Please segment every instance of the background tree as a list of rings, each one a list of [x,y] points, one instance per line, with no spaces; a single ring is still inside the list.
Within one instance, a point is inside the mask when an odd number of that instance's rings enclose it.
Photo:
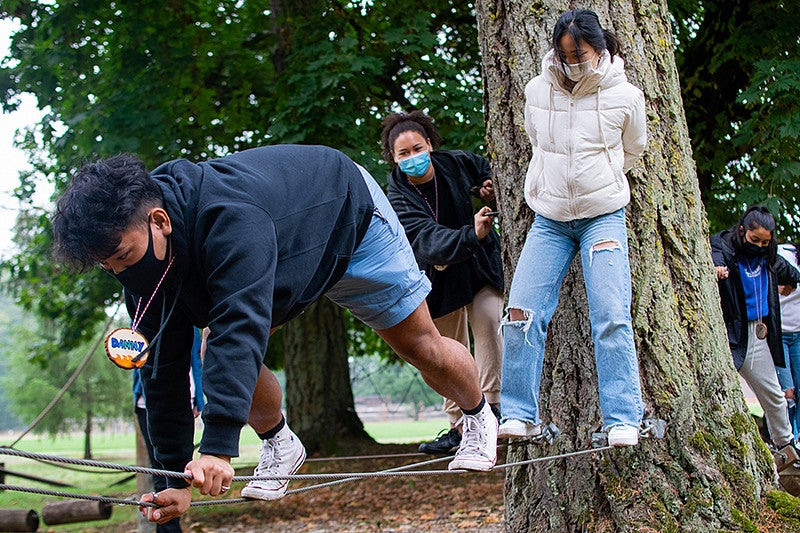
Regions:
[[[647,415],[664,419],[669,423],[665,440],[646,440],[637,447],[509,470],[506,480],[506,524],[509,531],[601,531],[670,530],[712,531],[741,528],[757,517],[763,493],[774,487],[772,461],[747,412],[724,335],[708,241],[708,227],[702,207],[681,100],[666,3],[658,1],[629,1],[581,3],[599,13],[603,26],[614,30],[622,40],[627,72],[633,83],[645,90],[650,144],[642,163],[629,173],[633,199],[628,209],[633,287],[633,315]],[[521,194],[531,147],[523,128],[524,84],[540,71],[541,59],[549,48],[554,24],[564,10],[577,7],[574,3],[554,0],[513,2],[478,1],[478,20],[484,71],[489,145],[501,210],[507,272],[510,277],[532,216]],[[573,263],[561,292],[559,309],[550,327],[541,392],[542,417],[552,419],[564,432],[551,449],[520,445],[510,447],[509,461],[590,447],[590,435],[601,425],[588,312],[579,261]]]
[[[61,390],[67,380],[85,360],[89,359],[72,384],[58,402],[54,404],[38,424],[36,430],[46,432],[53,436],[66,431],[82,431],[84,435],[84,458],[92,458],[91,437],[96,426],[102,428],[130,414],[133,408],[131,399],[119,393],[130,388],[129,374],[120,372],[108,362],[102,346],[96,348],[91,354],[87,353],[87,346],[82,346],[62,354],[59,364],[41,365],[31,361],[28,347],[35,346],[41,326],[29,318],[8,330],[8,341],[2,347],[2,360],[8,371],[0,379],[0,386],[5,393],[11,411],[28,424],[39,417],[51,401]],[[26,327],[25,322],[33,323]]]
[[[781,0],[754,1],[746,0],[669,0],[676,46],[676,60],[701,193],[714,232],[734,225],[743,205],[763,202],[778,216],[778,235],[789,237],[800,235],[800,222],[794,213],[800,199],[800,143],[800,44],[796,22],[800,15],[800,3]]]
[[[87,337],[120,290],[115,281],[98,270],[77,278],[51,264],[49,214],[33,207],[32,196],[45,180],[59,193],[72,170],[85,159],[129,150],[140,155],[149,166],[174,157],[198,160],[265,144],[288,142],[329,144],[338,147],[381,177],[388,169],[379,162],[379,118],[389,111],[422,103],[433,108],[441,131],[455,147],[476,150],[482,143],[481,95],[474,87],[479,77],[476,32],[470,3],[451,0],[388,2],[271,1],[268,5],[227,1],[177,3],[127,2],[102,3],[79,1],[61,4],[23,0],[10,0],[3,2],[0,16],[19,18],[23,28],[12,37],[11,58],[2,67],[0,103],[5,110],[14,109],[19,94],[30,91],[49,112],[22,142],[36,163],[33,171],[23,176],[17,194],[24,208],[17,229],[18,254],[3,263],[17,300],[54,324],[38,355],[40,362],[49,360],[57,347],[71,347]],[[301,375],[311,368],[323,368],[335,359],[344,359],[343,372],[316,377],[336,380],[286,393],[294,424],[309,428],[302,436],[312,450],[329,435],[364,435],[348,414],[354,412],[346,372],[346,347],[341,316],[325,299],[306,314],[338,322],[332,326],[305,319],[287,327],[285,335],[296,340],[315,340],[307,350],[301,342],[286,342],[285,362],[295,360],[297,380],[308,385],[312,375]]]
[[[32,315],[26,314],[8,297],[0,294],[0,376],[7,376],[14,373],[10,360],[10,352],[14,347],[15,330],[23,327],[27,329],[33,328],[36,324]],[[19,429],[23,423],[10,408],[6,389],[0,380],[0,430],[6,430]]]

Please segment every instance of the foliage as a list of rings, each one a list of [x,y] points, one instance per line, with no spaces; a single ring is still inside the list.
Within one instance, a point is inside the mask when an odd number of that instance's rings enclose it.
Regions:
[[[778,233],[785,239],[797,239],[800,234],[800,221],[795,214],[800,196],[800,146],[797,141],[800,130],[800,45],[795,22],[800,16],[800,3],[781,0],[754,2],[746,0],[669,0],[676,43],[676,58],[681,81],[683,98],[701,190],[713,232],[734,224],[746,205],[764,203],[779,217]]]
[[[388,170],[379,158],[379,118],[389,111],[418,105],[430,109],[450,146],[476,150],[483,144],[482,104],[477,39],[472,5],[467,1],[449,0],[389,2],[305,1],[272,4],[271,10],[256,2],[204,1],[162,3],[121,1],[102,3],[79,0],[67,3],[9,0],[0,7],[0,16],[18,19],[22,28],[12,37],[11,56],[0,68],[0,103],[5,111],[14,109],[21,93],[33,93],[47,113],[22,143],[34,161],[34,171],[23,176],[16,192],[23,208],[17,228],[18,253],[1,266],[10,277],[7,288],[26,307],[54,324],[37,356],[44,363],[55,347],[72,348],[88,336],[107,308],[118,296],[118,286],[110,277],[95,271],[74,277],[49,260],[50,232],[49,213],[33,208],[32,195],[47,181],[59,194],[72,170],[84,160],[125,151],[135,152],[150,166],[175,156],[198,160],[261,145],[287,142],[327,144],[341,149],[381,177]]]
[[[93,353],[91,360],[64,395],[41,421],[38,428],[53,435],[63,432],[90,429],[93,424],[99,423],[100,427],[130,413],[132,409],[131,396],[119,393],[130,389],[130,373],[121,370],[108,361],[101,345]],[[8,398],[12,412],[28,424],[36,418],[57,394],[87,355],[86,347],[82,347],[60,354],[59,363],[42,365],[32,362],[28,347],[35,346],[40,326],[31,329],[18,324],[11,329],[10,341],[3,349],[2,359],[11,371],[0,377],[0,386]]]
[[[13,348],[13,340],[15,328],[23,327],[28,328],[34,327],[35,323],[32,316],[24,314],[22,310],[13,304],[8,297],[0,295],[0,376],[9,376],[14,375],[15,371],[9,361],[8,355]],[[19,428],[22,423],[9,408],[8,392],[0,383],[0,430],[15,429]]]

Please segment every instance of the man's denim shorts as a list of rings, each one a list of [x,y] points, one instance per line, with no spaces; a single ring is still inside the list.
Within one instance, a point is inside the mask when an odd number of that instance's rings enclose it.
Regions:
[[[396,325],[406,318],[423,303],[431,288],[429,279],[419,268],[408,240],[395,212],[380,187],[365,169],[359,167],[372,195],[375,206],[371,223],[361,243],[354,253],[347,270],[341,280],[327,291],[326,296],[339,305],[350,310],[353,315],[367,325],[377,330],[387,329]]]

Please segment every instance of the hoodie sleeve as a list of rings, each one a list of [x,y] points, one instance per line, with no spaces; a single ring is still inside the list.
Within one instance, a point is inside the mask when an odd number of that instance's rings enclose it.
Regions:
[[[776,272],[776,278],[779,285],[788,285],[796,287],[800,281],[800,271],[788,262],[785,258],[778,254],[774,267]]]
[[[199,451],[208,454],[237,456],[241,428],[247,421],[257,379],[267,347],[272,319],[273,297],[277,259],[277,241],[274,223],[268,214],[256,206],[244,205],[234,210],[223,206],[211,207],[199,218],[197,235],[205,236],[201,258],[211,303],[209,318],[210,333],[207,342],[202,374],[202,387],[207,400],[202,413],[204,429]]]
[[[418,261],[424,265],[445,265],[458,263],[468,260],[481,246],[472,224],[458,229],[452,229],[437,223],[425,207],[421,198],[409,198],[394,181],[398,178],[391,179],[387,195],[403,227]]]
[[[645,102],[643,92],[634,86],[630,86],[635,89],[635,95],[629,113],[623,126],[622,141],[624,152],[624,157],[623,172],[626,173],[632,168],[641,157],[645,151],[647,139],[647,132]]]
[[[492,180],[492,174],[489,162],[485,157],[469,152],[460,152],[464,157],[468,159],[471,164],[468,178],[473,186],[481,186],[485,180]]]
[[[712,261],[714,266],[726,266],[723,250],[724,245],[722,240],[721,233],[717,233],[710,236],[709,240],[710,244]]]

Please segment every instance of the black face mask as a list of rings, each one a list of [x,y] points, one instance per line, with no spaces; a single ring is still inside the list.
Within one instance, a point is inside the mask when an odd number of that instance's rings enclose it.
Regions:
[[[171,246],[168,246],[164,259],[158,259],[155,255],[153,248],[153,242],[152,231],[148,221],[148,247],[143,257],[136,263],[126,268],[118,274],[114,276],[124,287],[129,292],[134,295],[145,298],[149,298],[154,292],[160,281],[164,275],[169,265],[170,251]]]
[[[752,243],[746,240],[743,244],[743,252],[745,256],[753,258],[761,258],[765,256],[767,252],[768,248],[767,246],[759,246]]]

